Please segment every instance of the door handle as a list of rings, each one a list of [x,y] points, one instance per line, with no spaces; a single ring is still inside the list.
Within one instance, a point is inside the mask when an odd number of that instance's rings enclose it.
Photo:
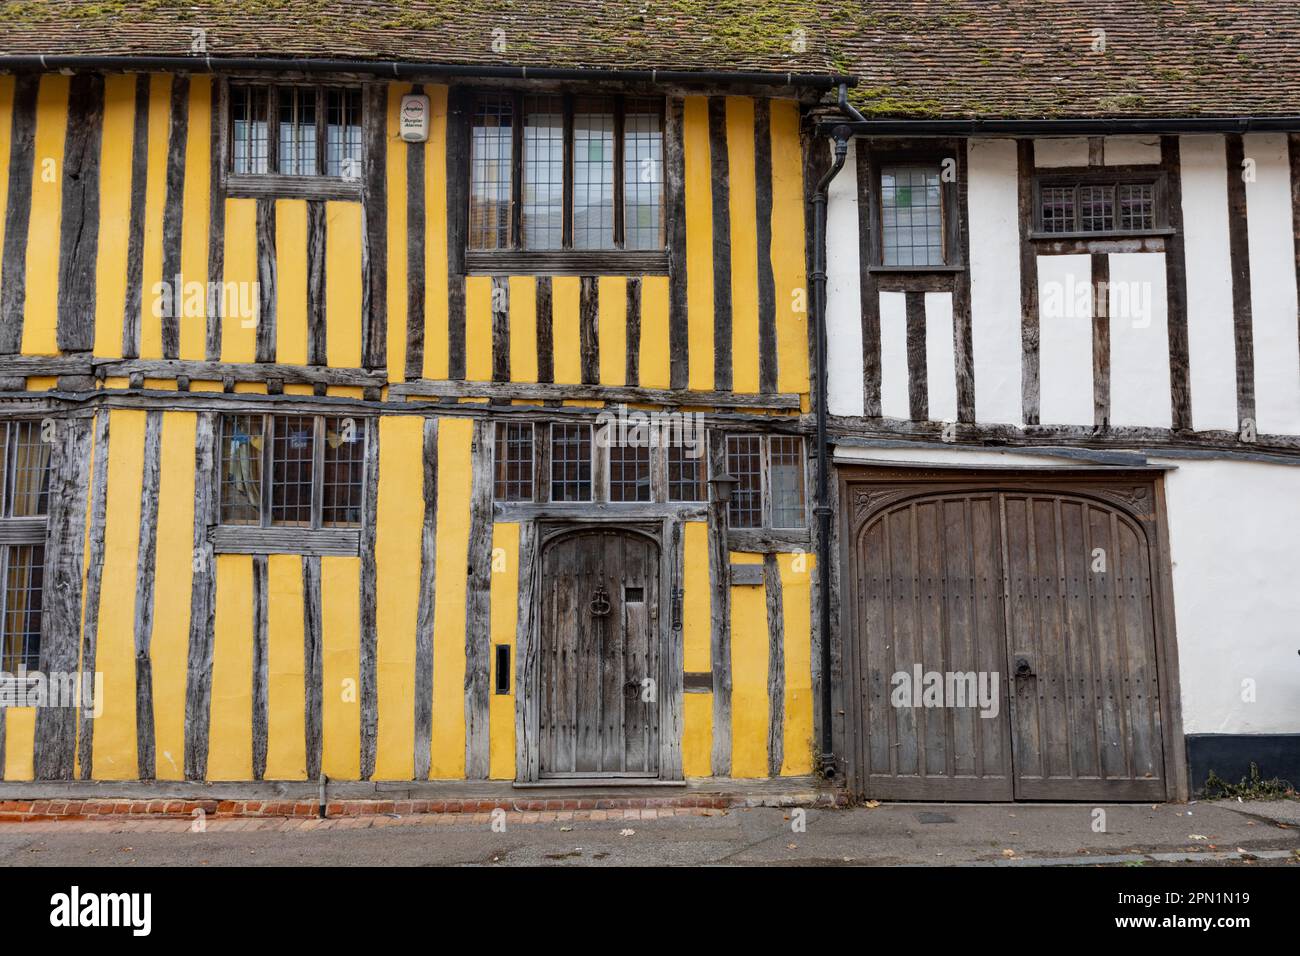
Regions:
[[[1034,676],[1033,670],[1029,660],[1025,657],[1018,657],[1015,659],[1014,676],[1018,678],[1025,678]]]
[[[625,700],[633,702],[639,697],[641,689],[641,682],[632,678],[624,684],[623,689]]]

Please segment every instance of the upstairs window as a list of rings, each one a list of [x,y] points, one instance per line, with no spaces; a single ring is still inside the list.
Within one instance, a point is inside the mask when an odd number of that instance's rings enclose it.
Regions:
[[[471,119],[468,247],[472,250],[662,250],[664,246],[664,142],[662,101],[611,96],[483,94],[476,99]]]
[[[232,175],[314,177],[355,180],[361,177],[363,115],[361,89],[350,87],[231,85],[229,91],[229,168]]]
[[[1043,177],[1037,183],[1034,231],[1044,237],[1061,237],[1103,235],[1118,235],[1159,231],[1167,227],[1163,187],[1159,178],[1142,179],[1134,178],[1061,179]]]
[[[49,502],[50,443],[42,440],[41,423],[34,421],[0,422],[0,531],[6,543],[0,550],[0,672],[10,675],[21,675],[39,668],[43,599],[46,525]]]
[[[940,266],[946,263],[944,236],[944,208],[941,184],[941,167],[936,164],[886,165],[881,168],[880,183],[883,266]]]
[[[364,477],[364,424],[360,419],[302,415],[226,415],[222,423],[220,508],[220,522],[224,525],[295,529],[355,529],[361,527]]]

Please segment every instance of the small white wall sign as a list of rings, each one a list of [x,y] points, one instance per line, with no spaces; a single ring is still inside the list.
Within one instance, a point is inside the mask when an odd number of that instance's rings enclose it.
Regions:
[[[407,142],[424,142],[428,139],[429,123],[429,99],[426,95],[408,94],[403,96],[400,105],[399,122],[400,138]]]

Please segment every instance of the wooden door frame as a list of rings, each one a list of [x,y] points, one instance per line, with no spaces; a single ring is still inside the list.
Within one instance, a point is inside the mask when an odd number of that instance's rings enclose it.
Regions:
[[[586,531],[620,531],[653,541],[659,552],[659,604],[657,697],[659,748],[657,777],[638,779],[658,782],[683,780],[681,754],[681,722],[683,683],[682,632],[673,622],[674,595],[682,578],[682,522],[668,515],[657,518],[638,518],[604,514],[578,515],[560,513],[542,516],[524,524],[521,533],[521,569],[528,579],[520,588],[520,612],[516,636],[515,696],[516,700],[516,784],[537,784],[540,780],[540,679],[541,573],[545,548],[561,539]],[[577,785],[589,780],[617,786],[617,779],[595,773],[589,777],[565,781]]]
[[[856,593],[855,539],[864,522],[883,508],[919,496],[945,490],[1063,491],[1092,499],[1124,513],[1146,531],[1151,562],[1152,609],[1155,638],[1156,669],[1160,696],[1161,740],[1164,751],[1166,801],[1189,800],[1189,780],[1182,719],[1177,640],[1173,602],[1172,566],[1163,475],[1169,467],[1113,468],[1095,466],[1003,469],[992,468],[861,463],[837,466],[841,579]],[[867,744],[862,738],[864,716],[857,692],[844,693],[846,777],[857,792],[863,792],[865,768],[856,753]],[[856,595],[851,593],[838,635],[846,673],[846,689],[861,688],[864,663],[860,658]],[[1101,489],[1111,493],[1097,494],[1099,481],[1151,490],[1149,511],[1139,510],[1137,495],[1126,501],[1125,490]],[[875,486],[879,497],[867,495],[861,503],[855,496]]]

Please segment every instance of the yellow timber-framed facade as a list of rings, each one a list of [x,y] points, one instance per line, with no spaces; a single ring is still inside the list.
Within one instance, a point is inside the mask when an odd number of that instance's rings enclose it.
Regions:
[[[45,467],[39,504],[0,522],[6,555],[6,685],[14,696],[0,712],[2,780],[340,781],[759,778],[814,772],[815,566],[810,528],[805,89],[487,80],[397,82],[368,76],[93,72],[0,75],[0,209],[4,209],[0,417],[15,436],[40,428],[41,452],[12,439],[6,474]],[[607,420],[658,421],[697,428],[697,466],[658,446],[627,456],[602,439]],[[549,182],[563,205],[545,212],[516,167],[533,161],[532,115],[548,116],[564,177]],[[583,214],[614,217],[618,248],[579,248],[573,195],[606,187],[603,162],[618,185]],[[529,215],[552,216],[563,248],[543,254],[517,248]],[[356,162],[340,176],[260,175],[292,150],[306,163]],[[46,695],[71,674],[98,679],[90,707],[55,707]],[[563,552],[581,534],[607,560],[570,568]],[[402,139],[404,105],[425,110],[426,138]],[[513,125],[481,123],[483,100],[510,105]],[[255,89],[267,90],[270,131],[254,129]],[[631,110],[660,118],[632,138]],[[319,141],[284,135],[293,124],[316,125]],[[625,200],[642,170],[641,207]],[[262,135],[269,158],[248,145]]]

